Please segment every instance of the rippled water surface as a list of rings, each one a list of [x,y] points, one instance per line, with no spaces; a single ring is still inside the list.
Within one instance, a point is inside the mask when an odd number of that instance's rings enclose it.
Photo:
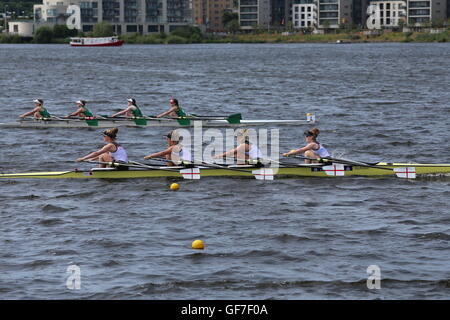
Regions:
[[[450,214],[449,209],[450,177],[409,180],[391,178],[279,179],[269,183],[252,179],[204,178],[198,181],[179,180],[180,190],[174,193],[168,189],[172,179],[100,180],[0,180],[0,299],[42,298],[47,299],[399,299],[448,299],[450,282]],[[320,139],[333,153],[364,161],[449,162],[450,44],[348,44],[224,45],[124,46],[120,48],[73,48],[61,45],[0,45],[0,102],[5,122],[14,121],[17,115],[31,109],[33,99],[42,98],[51,112],[62,115],[72,112],[76,100],[84,98],[95,113],[110,113],[125,106],[127,98],[134,97],[147,114],[156,114],[167,108],[169,97],[177,97],[186,110],[200,114],[225,114],[239,112],[247,119],[275,119],[303,118],[306,112],[313,112],[319,119]],[[88,168],[89,164],[76,164],[73,160],[99,148],[103,144],[98,130],[80,129],[0,129],[0,172],[48,171]],[[141,160],[143,155],[164,149],[166,128],[141,129],[120,128],[119,141],[127,148],[130,158]],[[303,143],[302,133],[307,127],[280,127],[280,151],[293,149]],[[81,290],[69,290],[66,286],[70,264],[81,268]],[[378,265],[381,271],[381,289],[368,289],[366,284],[369,265]],[[207,249],[195,252],[190,247],[194,239],[203,239]]]

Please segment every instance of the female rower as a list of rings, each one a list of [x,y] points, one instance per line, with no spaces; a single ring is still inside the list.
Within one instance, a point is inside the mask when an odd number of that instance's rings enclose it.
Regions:
[[[51,118],[51,116],[47,109],[44,106],[44,101],[41,99],[37,99],[32,101],[35,103],[35,107],[34,109],[19,116],[20,118],[24,118],[32,114],[33,114],[35,119],[38,119]]]
[[[84,100],[79,100],[75,102],[78,109],[74,112],[68,115],[67,117],[71,117],[90,118],[94,118],[94,116],[90,110],[86,107],[86,101]]]
[[[170,167],[181,162],[192,162],[192,156],[190,150],[179,143],[179,136],[178,131],[174,130],[165,135],[168,146],[165,150],[145,156],[144,159],[158,158],[163,157],[171,161],[167,163]]]
[[[314,128],[304,132],[306,142],[307,142],[306,146],[283,154],[283,156],[288,157],[288,156],[302,153],[304,157],[311,159],[305,159],[305,163],[315,163],[319,161],[311,160],[312,158],[317,159],[330,156],[330,155],[326,148],[322,144],[317,141],[317,138],[320,133],[320,129]]]
[[[187,116],[186,112],[179,106],[179,103],[177,99],[173,99],[173,98],[169,100],[170,105],[171,105],[169,110],[156,116],[156,118],[164,117],[164,116],[168,115],[173,118],[183,117]]]
[[[114,117],[125,114],[126,117],[132,118],[143,117],[143,115],[139,107],[137,106],[136,101],[136,100],[132,98],[128,98],[130,99],[127,99],[128,105],[125,109],[115,114],[111,116]]]
[[[237,159],[239,162],[244,160],[248,162],[251,160],[260,161],[263,157],[263,156],[259,148],[255,145],[250,143],[249,138],[249,132],[247,128],[237,133],[237,140],[239,145],[235,148],[227,152],[214,156],[214,158],[226,158],[228,157]]]
[[[118,129],[117,128],[114,128],[103,131],[103,138],[106,143],[106,145],[97,151],[91,153],[81,158],[76,159],[77,162],[88,160],[93,160],[98,159],[100,163],[98,167],[105,168],[106,164],[102,162],[121,163],[125,164],[128,163],[128,158],[127,153],[123,147],[116,142]],[[126,170],[129,168],[125,166],[117,166],[118,169]]]

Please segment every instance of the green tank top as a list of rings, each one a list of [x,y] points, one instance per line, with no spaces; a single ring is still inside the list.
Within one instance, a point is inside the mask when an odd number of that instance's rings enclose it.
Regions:
[[[85,107],[83,107],[84,111],[83,113],[85,117],[94,117],[93,113],[87,108]]]
[[[132,113],[134,117],[143,117],[143,115],[140,109],[136,106],[135,105],[136,109],[132,110]]]
[[[39,111],[40,115],[44,118],[50,118],[51,116],[47,109],[44,107],[41,108],[44,110]]]
[[[179,117],[183,117],[187,116],[186,112],[180,107],[178,107],[178,111],[177,109],[176,113]]]

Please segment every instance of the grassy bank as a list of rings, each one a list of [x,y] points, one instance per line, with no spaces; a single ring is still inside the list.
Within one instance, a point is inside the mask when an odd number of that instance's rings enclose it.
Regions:
[[[292,33],[288,35],[284,35],[280,33],[260,33],[238,34],[232,34],[225,36],[203,35],[198,32],[184,32],[173,33],[169,35],[164,34],[142,35],[137,34],[121,36],[120,38],[124,40],[126,44],[179,44],[202,43],[334,43],[339,40],[345,42],[359,43],[393,42],[450,42],[450,31],[448,30],[438,34],[433,34],[426,32],[386,32],[376,35],[367,35],[362,32],[330,33],[324,34],[312,34]],[[36,39],[22,37],[15,35],[3,35],[0,35],[0,43],[68,43],[70,38],[51,38],[47,41],[36,41]]]
[[[448,30],[439,34],[433,34],[421,32],[410,32],[406,33],[400,32],[395,32],[383,33],[379,35],[366,35],[362,32],[346,33],[312,34],[302,34],[298,33],[286,35],[276,34],[250,34],[232,35],[216,39],[209,39],[205,42],[241,43],[334,43],[339,40],[346,42],[352,42],[356,43],[367,42],[450,42],[450,34]]]
[[[450,42],[450,33],[448,30],[438,34],[432,34],[424,32],[386,32],[376,35],[365,35],[364,32],[338,33],[316,34],[311,34],[293,33],[288,35],[284,35],[280,33],[266,33],[232,34],[225,36],[219,36],[195,34],[189,35],[166,35],[162,34],[152,35],[132,35],[120,37],[128,44],[176,44],[199,43],[334,43],[339,40],[346,42],[358,43],[371,42]]]

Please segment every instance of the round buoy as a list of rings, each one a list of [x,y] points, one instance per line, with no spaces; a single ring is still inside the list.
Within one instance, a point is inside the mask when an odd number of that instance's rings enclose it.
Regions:
[[[170,186],[170,190],[174,190],[174,191],[179,189],[179,185],[176,183],[172,183]]]
[[[192,249],[204,249],[205,245],[204,247],[204,242],[201,240],[196,240],[192,242]]]

